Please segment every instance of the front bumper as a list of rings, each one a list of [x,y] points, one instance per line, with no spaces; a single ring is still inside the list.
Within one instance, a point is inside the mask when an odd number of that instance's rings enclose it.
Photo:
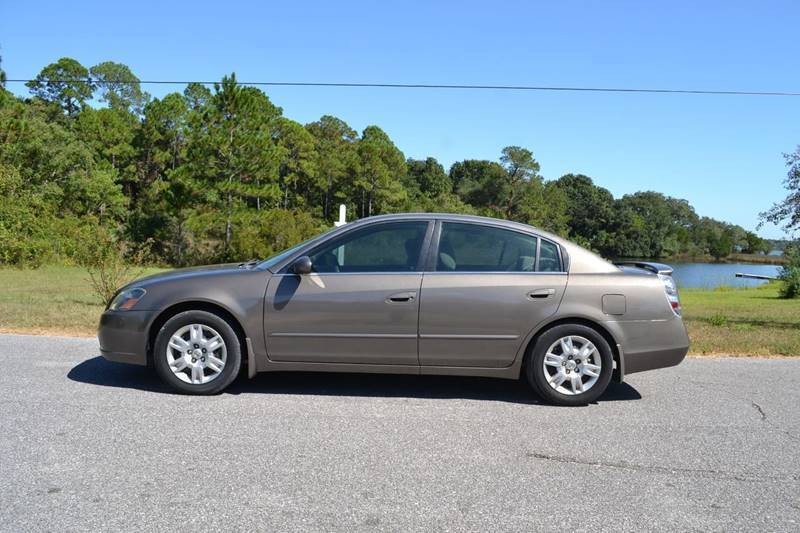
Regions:
[[[98,338],[102,356],[110,361],[142,365],[147,365],[147,330],[158,311],[143,311],[139,310],[123,311],[115,311],[107,310],[101,316],[98,332]]]

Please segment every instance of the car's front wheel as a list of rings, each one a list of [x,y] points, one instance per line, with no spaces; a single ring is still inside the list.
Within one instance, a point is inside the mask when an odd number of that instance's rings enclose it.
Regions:
[[[543,398],[551,403],[568,406],[584,405],[597,399],[606,389],[610,382],[613,371],[613,358],[609,344],[604,337],[591,328],[580,324],[564,324],[553,327],[538,338],[527,361],[526,372],[528,381]]]
[[[181,392],[192,394],[214,394],[220,392],[233,382],[238,375],[241,363],[241,346],[237,335],[229,323],[215,314],[205,311],[194,310],[182,312],[170,318],[159,330],[154,346],[154,364],[157,372],[163,381]]]

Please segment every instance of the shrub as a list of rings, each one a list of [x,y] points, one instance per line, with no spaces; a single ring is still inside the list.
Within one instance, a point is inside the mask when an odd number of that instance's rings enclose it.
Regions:
[[[140,266],[144,258],[143,247],[138,250],[131,250],[123,243],[119,241],[106,229],[99,227],[95,238],[87,241],[79,257],[79,262],[86,270],[89,276],[88,280],[92,287],[93,291],[103,305],[108,305],[118,289],[141,275],[142,271]]]
[[[782,286],[779,292],[780,298],[795,298],[800,296],[800,247],[796,246],[790,250],[786,250],[789,260],[786,265],[782,267],[778,277],[782,282]]]
[[[718,326],[725,326],[728,322],[728,318],[724,315],[720,313],[716,313],[709,318],[708,321],[711,325]]]
[[[796,266],[784,266],[778,278],[783,282],[783,284],[779,292],[780,297],[790,299],[800,296],[800,267]]]

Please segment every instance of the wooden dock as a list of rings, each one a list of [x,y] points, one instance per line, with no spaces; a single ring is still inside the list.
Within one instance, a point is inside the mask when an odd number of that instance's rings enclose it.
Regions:
[[[740,278],[752,279],[765,280],[778,280],[777,277],[762,275],[753,274],[739,273],[735,273],[735,277]]]

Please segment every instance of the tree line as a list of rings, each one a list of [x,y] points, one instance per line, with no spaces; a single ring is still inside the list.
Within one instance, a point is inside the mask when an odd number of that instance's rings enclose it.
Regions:
[[[353,217],[408,211],[458,212],[512,219],[563,235],[608,257],[660,258],[681,255],[724,257],[735,251],[754,253],[767,251],[770,244],[744,228],[698,215],[688,201],[646,190],[616,198],[586,175],[570,174],[546,181],[531,150],[518,146],[506,146],[495,160],[464,159],[445,169],[435,158],[407,159],[385,131],[372,124],[359,133],[342,120],[328,115],[304,125],[290,119],[258,88],[238,84],[234,73],[212,86],[188,84],[184,90],[155,99],[143,91],[134,73],[125,65],[106,61],[88,69],[73,58],[63,58],[45,67],[28,85],[29,97],[18,97],[1,87],[5,78],[0,68],[0,228],[0,263],[19,265],[77,261],[108,247],[151,262],[179,266],[268,256],[332,225],[342,202]]]

